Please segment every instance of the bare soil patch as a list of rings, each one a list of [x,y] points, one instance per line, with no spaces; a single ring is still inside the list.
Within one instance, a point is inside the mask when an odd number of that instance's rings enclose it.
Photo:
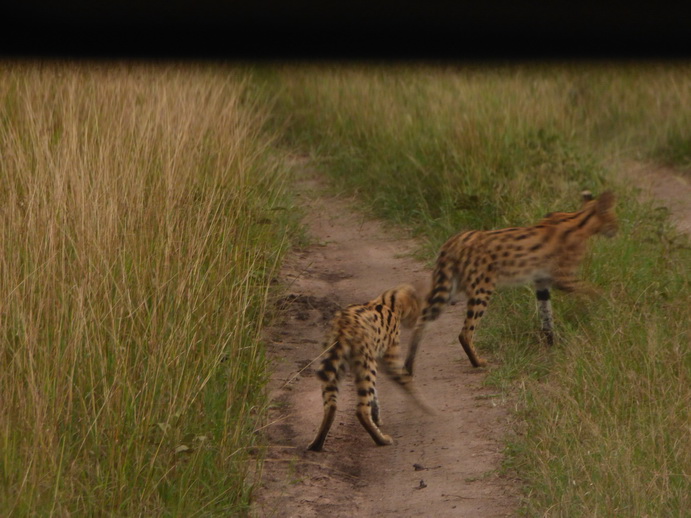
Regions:
[[[426,293],[432,270],[409,256],[416,243],[352,210],[350,201],[325,195],[318,173],[307,170],[297,185],[307,214],[304,220],[315,243],[290,255],[280,274],[289,291],[278,303],[284,310],[284,321],[265,332],[274,371],[269,389],[274,406],[265,432],[270,445],[260,487],[256,489],[253,512],[260,517],[282,517],[457,516],[488,517],[516,516],[519,503],[519,482],[501,474],[503,440],[509,429],[508,401],[482,384],[487,370],[472,368],[457,340],[465,310],[463,302],[449,308],[427,331],[416,365],[416,380],[423,398],[439,412],[436,416],[425,415],[383,372],[378,385],[383,423],[382,430],[394,438],[393,446],[377,447],[355,418],[355,392],[350,375],[342,385],[337,416],[322,453],[305,451],[323,418],[320,385],[314,374],[329,321],[335,309],[351,303],[366,302],[389,288],[408,281]],[[402,342],[405,351],[410,333],[404,330]]]
[[[627,180],[632,182],[642,189],[642,195],[648,199],[654,200],[670,211],[670,218],[680,231],[691,235],[691,173],[682,174],[672,168],[654,164],[630,161],[624,164],[620,169],[620,175]]]

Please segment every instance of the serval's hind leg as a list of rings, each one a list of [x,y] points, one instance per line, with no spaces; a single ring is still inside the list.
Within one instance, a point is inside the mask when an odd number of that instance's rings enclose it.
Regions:
[[[316,437],[310,444],[307,449],[313,451],[322,451],[325,440],[334,420],[336,412],[336,406],[335,405],[329,405],[324,407],[324,414],[323,419]]]
[[[357,355],[352,360],[353,371],[355,372],[355,382],[357,390],[358,399],[356,415],[361,424],[370,435],[377,445],[383,446],[392,444],[393,440],[390,436],[383,433],[375,423],[380,422],[379,415],[379,407],[376,395],[376,363],[373,358],[365,355]]]
[[[485,284],[484,286],[476,288],[468,297],[466,316],[463,328],[458,338],[473,367],[482,367],[488,363],[479,356],[473,345],[473,339],[474,333],[484,313],[493,290],[493,285]]]
[[[371,412],[373,423],[379,427],[383,426],[383,420],[380,413],[380,408],[378,399],[378,395],[376,387],[374,387],[374,391],[373,396],[371,408]]]
[[[315,439],[309,445],[307,450],[317,451],[321,451],[328,433],[333,423],[337,408],[337,401],[340,381],[346,370],[347,361],[346,363],[340,344],[336,341],[329,356],[325,358],[317,374],[322,382],[322,393],[324,409],[324,413],[322,421]]]

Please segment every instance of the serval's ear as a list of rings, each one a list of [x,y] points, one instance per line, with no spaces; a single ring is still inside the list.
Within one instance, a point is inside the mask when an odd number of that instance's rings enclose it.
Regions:
[[[396,294],[397,303],[400,304],[400,316],[403,327],[409,328],[413,327],[416,323],[421,311],[421,301],[414,287],[407,284],[397,287]]]
[[[583,203],[586,203],[593,200],[594,198],[591,191],[587,190],[583,190],[581,193],[581,198]]]

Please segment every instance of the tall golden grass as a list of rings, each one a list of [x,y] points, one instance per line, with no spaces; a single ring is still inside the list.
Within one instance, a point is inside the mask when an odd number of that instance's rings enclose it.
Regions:
[[[0,380],[0,507],[11,516],[38,515],[77,516],[232,515],[247,507],[252,485],[254,430],[264,408],[265,361],[259,341],[269,283],[285,249],[287,221],[279,209],[284,195],[285,169],[261,129],[267,111],[247,102],[246,81],[235,71],[219,67],[108,63],[1,63],[0,68]]]

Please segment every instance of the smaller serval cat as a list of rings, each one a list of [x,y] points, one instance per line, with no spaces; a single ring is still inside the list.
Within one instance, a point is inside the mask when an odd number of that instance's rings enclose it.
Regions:
[[[424,410],[430,411],[423,402],[418,399],[411,377],[405,370],[400,354],[400,323],[410,329],[418,319],[421,302],[413,286],[404,284],[387,291],[368,303],[350,305],[335,314],[325,345],[326,355],[316,376],[321,380],[324,409],[324,416],[316,437],[308,447],[309,450],[320,451],[335,417],[339,384],[349,364],[354,375],[358,398],[356,416],[377,445],[390,445],[393,441],[390,436],[382,433],[379,427],[382,423],[376,389],[377,359],[383,358],[388,375],[408,392]]]
[[[589,191],[583,191],[582,196],[583,205],[578,212],[561,212],[548,214],[534,226],[486,231],[466,231],[453,236],[441,247],[432,279],[432,288],[414,330],[405,364],[408,372],[412,374],[415,357],[426,323],[435,320],[457,292],[464,292],[467,297],[467,313],[459,340],[473,367],[485,366],[486,362],[479,357],[473,346],[473,335],[485,311],[495,287],[503,285],[534,283],[542,325],[542,331],[549,345],[553,344],[553,324],[550,291],[552,287],[568,292],[578,291],[593,295],[597,290],[576,278],[576,271],[586,251],[588,238],[598,233],[610,238],[616,234],[618,225],[614,210],[615,198],[612,192],[606,191],[595,200]]]

